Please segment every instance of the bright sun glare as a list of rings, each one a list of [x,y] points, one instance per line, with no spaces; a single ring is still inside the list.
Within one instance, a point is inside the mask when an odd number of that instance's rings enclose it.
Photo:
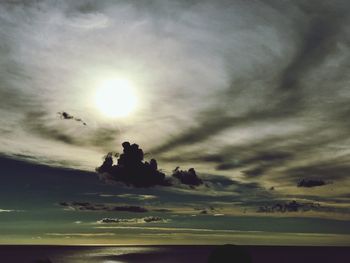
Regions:
[[[121,79],[112,79],[102,82],[99,86],[95,96],[95,102],[96,106],[102,114],[108,117],[124,117],[128,115],[136,108],[137,100],[132,83],[126,79]]]

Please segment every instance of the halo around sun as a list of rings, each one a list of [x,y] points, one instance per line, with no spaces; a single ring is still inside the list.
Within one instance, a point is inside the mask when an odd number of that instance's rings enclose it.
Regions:
[[[109,117],[125,117],[129,115],[136,108],[137,102],[137,98],[134,89],[133,85],[128,79],[117,78],[113,79],[106,80],[99,84],[95,96],[95,104],[97,108],[104,116]]]

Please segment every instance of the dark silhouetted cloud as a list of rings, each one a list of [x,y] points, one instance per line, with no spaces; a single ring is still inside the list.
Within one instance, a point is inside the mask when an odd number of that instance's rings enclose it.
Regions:
[[[138,206],[120,206],[108,204],[93,203],[87,202],[78,202],[74,201],[76,202],[60,202],[59,205],[63,207],[65,209],[79,211],[102,211],[115,212],[119,211],[122,212],[126,212],[143,213],[148,211],[146,208]]]
[[[165,178],[165,174],[159,171],[157,163],[155,159],[151,159],[150,163],[146,162],[143,162],[144,154],[137,144],[132,144],[132,146],[129,142],[125,142],[122,144],[123,148],[123,153],[119,156],[117,165],[113,165],[113,158],[109,153],[106,157],[103,164],[99,167],[96,170],[104,180],[109,181],[121,182],[131,186],[138,187],[149,187],[158,185],[169,186],[170,182]]]
[[[293,201],[285,203],[277,203],[273,205],[268,205],[259,207],[258,212],[268,213],[279,212],[283,213],[288,212],[308,211],[313,210],[318,210],[320,206],[320,204],[316,203],[304,203],[293,200]]]
[[[203,182],[199,177],[198,179],[198,177],[194,169],[195,168],[190,168],[188,171],[180,170],[178,166],[173,172],[172,176],[176,178],[183,184],[185,184],[191,186],[198,186],[204,183]]]
[[[64,112],[58,112],[58,116],[59,115],[61,119],[70,120],[74,120],[78,122],[80,122],[84,125],[86,126],[87,124],[80,118],[74,117],[74,116],[69,114],[69,113],[62,111]]]
[[[300,187],[306,187],[308,188],[312,187],[316,187],[326,185],[326,182],[322,180],[305,179],[301,179],[298,183],[297,186]]]
[[[97,221],[97,223],[102,224],[118,224],[122,223],[129,224],[135,224],[154,223],[164,223],[170,221],[157,216],[146,216],[148,217],[138,218],[104,218],[100,220]]]
[[[102,165],[96,169],[102,179],[108,181],[125,183],[127,185],[137,187],[150,187],[159,185],[162,186],[171,186],[172,184],[170,178],[167,178],[158,168],[157,160],[153,159],[149,162],[143,162],[144,156],[143,150],[136,144],[131,144],[127,142],[122,143],[123,148],[123,152],[119,157],[117,161],[117,165],[113,165],[113,156],[110,154],[107,155]],[[172,177],[176,178],[182,184],[188,185],[192,187],[203,184],[202,180],[197,175],[193,167],[187,171],[179,170],[178,166],[173,172]]]

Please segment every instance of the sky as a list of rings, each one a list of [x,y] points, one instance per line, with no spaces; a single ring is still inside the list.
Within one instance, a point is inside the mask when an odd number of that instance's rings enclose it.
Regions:
[[[349,2],[345,0],[310,0],[198,1],[194,0],[100,1],[31,1],[9,0],[0,2],[0,179],[0,244],[185,244],[192,243],[211,244],[224,243],[251,244],[350,245],[350,192],[350,127],[348,119],[350,108],[349,68],[350,60]],[[126,141],[137,144],[144,154],[144,160],[138,160],[134,153],[121,145]]]

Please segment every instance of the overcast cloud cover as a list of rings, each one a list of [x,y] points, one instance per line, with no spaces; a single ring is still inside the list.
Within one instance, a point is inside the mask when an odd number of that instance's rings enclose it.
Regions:
[[[103,157],[109,152],[121,152],[121,142],[126,141],[135,142],[144,150],[146,159],[156,158],[160,169],[168,176],[177,165],[186,170],[193,167],[205,184],[197,188],[173,187],[162,191],[192,196],[217,196],[218,200],[209,201],[221,203],[227,214],[232,201],[237,202],[243,207],[255,207],[249,211],[256,213],[263,205],[270,213],[276,207],[284,207],[295,199],[311,213],[334,213],[334,218],[349,217],[350,157],[350,86],[349,79],[350,3],[346,0],[325,0],[197,1],[193,0],[117,1],[0,1],[0,152],[4,155],[50,165],[92,171],[103,163]],[[94,95],[100,82],[114,76],[129,78],[134,83],[139,102],[136,110],[128,118],[110,119],[100,114],[94,104]],[[61,119],[57,112],[66,112],[88,124]],[[76,200],[59,200],[67,202]]]

